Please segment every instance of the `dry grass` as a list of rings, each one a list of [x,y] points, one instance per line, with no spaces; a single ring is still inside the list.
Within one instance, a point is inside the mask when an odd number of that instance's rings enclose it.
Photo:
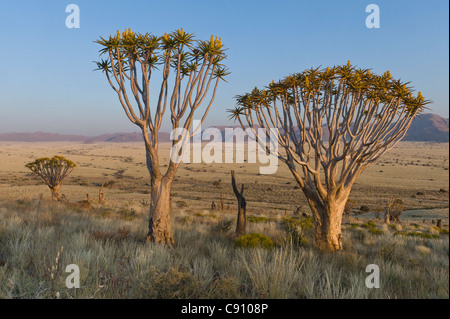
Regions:
[[[373,222],[367,227],[360,220],[347,220],[344,224],[344,251],[333,254],[319,253],[306,244],[300,247],[293,245],[282,225],[282,218],[273,218],[257,223],[248,222],[248,231],[262,234],[271,238],[275,244],[273,248],[235,248],[230,228],[222,226],[223,231],[217,232],[220,223],[234,218],[232,214],[223,213],[215,215],[203,210],[200,216],[193,212],[174,210],[173,216],[176,245],[172,250],[145,242],[146,218],[145,211],[136,213],[134,219],[123,219],[121,209],[111,207],[91,210],[68,207],[62,204],[43,200],[20,201],[0,200],[0,298],[50,298],[51,282],[48,270],[61,246],[65,247],[59,259],[61,267],[54,280],[54,291],[62,298],[449,298],[449,236],[439,232],[438,239],[395,235],[399,231],[391,227],[383,227],[381,223]],[[68,289],[65,285],[65,266],[73,263],[79,266],[81,274],[81,289]],[[366,265],[375,263],[380,266],[381,289],[369,289],[365,287]],[[402,232],[437,233],[431,226],[416,226],[404,223]],[[369,229],[383,229],[381,234],[370,233]]]

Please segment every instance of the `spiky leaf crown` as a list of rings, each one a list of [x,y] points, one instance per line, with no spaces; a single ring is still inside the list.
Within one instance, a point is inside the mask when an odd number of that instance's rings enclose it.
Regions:
[[[421,112],[430,101],[425,99],[420,92],[414,97],[412,88],[408,87],[409,82],[402,82],[393,78],[388,70],[382,75],[373,74],[369,69],[363,69],[352,66],[350,61],[345,65],[324,68],[326,69],[314,68],[308,69],[300,73],[292,74],[277,82],[273,81],[262,90],[255,88],[252,92],[236,96],[237,103],[237,107],[229,110],[231,119],[243,114],[245,110],[254,110],[262,106],[269,106],[272,101],[276,99],[281,99],[288,103],[293,99],[295,95],[319,97],[328,94],[336,95],[346,93],[360,94],[364,99],[373,101],[377,103],[385,103],[398,102],[407,110],[408,115],[415,115]]]
[[[142,34],[136,33],[130,29],[125,29],[122,33],[117,30],[117,33],[106,38],[101,37],[94,42],[101,45],[100,55],[108,55],[110,56],[96,63],[98,68],[95,70],[100,70],[108,73],[112,71],[110,58],[117,59],[121,62],[124,68],[128,67],[129,59],[142,61],[153,68],[162,63],[169,57],[174,61],[181,55],[181,70],[183,74],[187,74],[194,70],[195,61],[200,61],[207,58],[212,60],[212,63],[221,69],[216,76],[222,78],[228,73],[224,67],[220,62],[226,58],[225,51],[226,50],[220,38],[212,35],[209,41],[194,40],[194,34],[185,32],[182,28],[169,34],[165,33],[161,36],[153,35],[149,33]],[[171,63],[171,67],[177,67],[177,63]]]

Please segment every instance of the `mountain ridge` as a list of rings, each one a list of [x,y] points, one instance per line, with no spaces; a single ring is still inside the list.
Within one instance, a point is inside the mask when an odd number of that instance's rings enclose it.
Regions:
[[[61,142],[65,141],[70,142],[81,142],[87,144],[106,142],[114,143],[137,142],[142,142],[143,138],[141,134],[136,132],[128,133],[121,132],[113,133],[107,133],[95,136],[75,135],[36,131],[38,132],[14,132],[0,133],[0,141],[23,142]],[[422,142],[449,142],[449,118],[446,119],[436,114],[426,113],[415,118],[405,137],[401,141]],[[159,132],[159,140],[162,142],[170,141],[170,134],[166,132]],[[228,126],[221,125],[216,127],[222,131]]]

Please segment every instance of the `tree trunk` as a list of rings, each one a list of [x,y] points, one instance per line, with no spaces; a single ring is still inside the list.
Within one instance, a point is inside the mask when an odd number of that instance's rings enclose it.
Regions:
[[[346,200],[342,201],[329,200],[325,205],[314,203],[309,199],[310,207],[313,212],[315,228],[315,245],[319,250],[331,252],[338,251],[343,249],[341,227],[343,214]]]
[[[231,171],[232,181],[232,187],[238,202],[238,214],[235,234],[236,236],[240,236],[245,234],[246,230],[246,201],[243,195],[244,191],[244,184],[241,185],[241,190],[239,193],[237,186],[236,187],[235,174],[233,170]]]
[[[170,193],[172,181],[167,178],[163,178],[158,180],[152,181],[151,188],[150,213],[149,220],[149,231],[147,235],[147,241],[164,244],[171,248],[174,244],[174,240],[170,216]]]
[[[236,235],[239,236],[244,235],[246,232],[246,206],[245,197],[244,199],[243,197],[238,199],[238,215],[236,229]]]
[[[53,186],[49,186],[50,190],[51,188],[52,196],[52,200],[58,201],[60,198],[59,190],[61,185],[60,184]]]
[[[384,216],[384,221],[386,224],[390,224],[390,215],[387,211]]]

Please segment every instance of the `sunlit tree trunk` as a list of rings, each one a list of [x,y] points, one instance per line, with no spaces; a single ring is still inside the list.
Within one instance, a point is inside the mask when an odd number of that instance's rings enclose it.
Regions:
[[[338,201],[334,198],[330,198],[323,204],[319,201],[308,198],[308,202],[313,215],[315,231],[315,246],[322,251],[335,251],[343,249],[341,229],[342,218],[345,208],[346,198],[342,198]]]
[[[159,178],[151,182],[151,198],[150,203],[149,226],[149,230],[147,236],[147,240],[152,242],[165,244],[171,248],[174,244],[174,240],[170,214],[171,212],[170,194],[172,181],[167,178]]]
[[[56,184],[58,185],[50,186],[49,187],[52,193],[52,200],[54,200],[58,201],[60,199],[60,195],[59,191],[61,184]]]

